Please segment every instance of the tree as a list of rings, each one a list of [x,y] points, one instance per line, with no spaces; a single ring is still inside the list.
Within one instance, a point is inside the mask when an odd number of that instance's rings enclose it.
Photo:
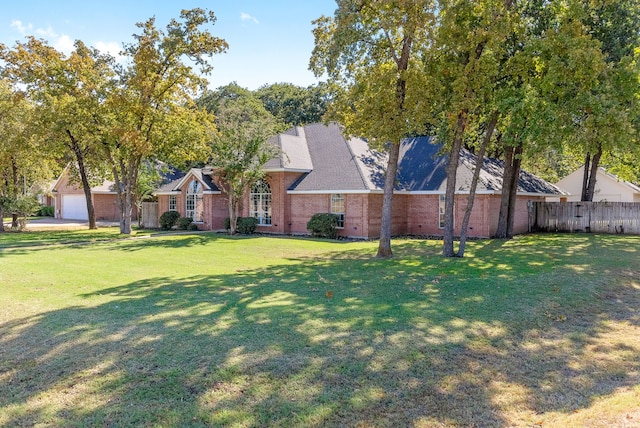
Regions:
[[[383,198],[380,238],[377,256],[385,258],[393,255],[390,242],[392,205],[401,142],[406,136],[425,133],[430,99],[428,93],[433,87],[426,82],[427,77],[421,66],[421,55],[428,46],[436,11],[434,1],[416,2],[412,0],[402,0],[391,2],[380,0],[344,0],[339,2],[333,18],[324,16],[314,21],[314,31],[315,45],[309,66],[317,76],[327,73],[330,82],[338,87],[329,110],[329,118],[336,119],[345,126],[346,133],[366,138],[372,146],[385,151],[388,155]]]
[[[426,62],[427,73],[435,76],[440,86],[437,98],[439,117],[437,125],[439,138],[446,143],[448,157],[443,240],[443,257],[463,257],[468,224],[473,206],[476,188],[486,149],[491,141],[500,113],[497,107],[496,95],[498,86],[503,77],[501,65],[508,54],[506,41],[516,32],[517,16],[513,11],[511,1],[484,0],[475,2],[461,1],[440,1],[435,41]],[[481,143],[476,158],[476,167],[468,199],[460,237],[460,246],[457,253],[454,248],[455,221],[454,217],[459,161],[462,148],[466,145],[472,147],[478,139]],[[484,135],[473,135],[474,130],[482,130]]]
[[[266,85],[261,87],[255,91],[255,95],[261,100],[267,110],[279,120],[291,126],[299,126],[311,123],[321,122],[327,109],[327,104],[330,98],[328,88],[326,84],[320,84],[304,88],[288,83],[274,83],[276,84]]]
[[[582,115],[579,123],[589,128],[590,122],[594,123],[594,130],[583,138],[586,151],[584,163],[584,175],[581,201],[593,201],[597,171],[604,152],[621,152],[628,151],[629,142],[635,142],[636,129],[633,122],[637,112],[635,107],[638,92],[638,71],[637,64],[634,60],[634,50],[640,47],[640,6],[637,1],[627,0],[613,0],[585,5],[586,10],[583,22],[591,37],[600,42],[603,61],[606,65],[599,77],[597,86],[591,91],[596,103],[596,109],[589,107],[581,111]]]
[[[24,93],[13,88],[10,82],[3,79],[0,83],[0,231],[4,231],[2,219],[5,213],[12,215],[12,228],[18,228],[18,217],[28,214],[33,199],[28,190],[34,183],[44,183],[50,177],[51,163],[41,141],[32,137],[33,132],[34,110],[33,104],[26,98]]]
[[[123,52],[128,59],[128,66],[118,69],[118,85],[105,101],[109,122],[103,126],[101,132],[101,143],[114,178],[120,213],[120,231],[124,234],[131,234],[131,214],[136,195],[138,176],[143,160],[157,158],[167,160],[171,165],[202,158],[211,139],[212,118],[206,111],[196,108],[193,98],[206,85],[206,80],[194,72],[193,68],[185,62],[187,58],[197,66],[203,74],[212,71],[208,58],[227,49],[227,43],[222,39],[212,36],[203,26],[216,23],[214,13],[197,8],[182,11],[180,22],[174,19],[166,26],[166,32],[156,29],[154,17],[137,25],[141,30],[141,34],[135,35],[135,43],[126,45]]]
[[[91,191],[92,185],[105,179],[104,160],[98,144],[97,135],[104,118],[103,101],[107,95],[114,76],[112,58],[86,46],[80,41],[76,41],[74,50],[68,58],[43,41],[30,37],[26,43],[18,43],[13,50],[4,52],[2,56],[7,62],[5,73],[13,77],[15,81],[25,84],[31,98],[35,101],[37,112],[34,116],[38,122],[34,129],[41,140],[48,141],[50,151],[60,157],[64,163],[69,162],[72,181],[76,180],[81,184],[85,197],[89,222],[89,229],[97,229]]]
[[[234,84],[225,87],[219,88],[215,93],[207,95],[202,101],[216,116],[215,123],[218,131],[211,142],[210,162],[222,191],[228,196],[228,203],[230,226],[230,234],[235,234],[243,195],[257,181],[264,176],[263,166],[278,153],[276,147],[268,142],[268,138],[274,136],[283,126],[266,110],[260,101],[248,91]]]

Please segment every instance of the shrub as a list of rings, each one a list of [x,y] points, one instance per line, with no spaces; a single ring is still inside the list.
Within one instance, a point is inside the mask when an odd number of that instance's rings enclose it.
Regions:
[[[253,217],[239,217],[237,224],[237,230],[239,233],[247,235],[255,233],[256,228],[258,223],[257,219]]]
[[[159,220],[161,229],[168,230],[172,229],[180,217],[179,213],[175,211],[166,211],[161,215]]]
[[[176,225],[177,229],[182,230],[191,230],[191,226],[193,223],[193,219],[189,217],[181,217],[177,220]]]
[[[255,233],[256,228],[258,222],[256,218],[252,217],[237,217],[237,223],[236,232],[241,234],[248,235]],[[225,229],[230,230],[230,220],[228,216],[225,220],[224,225]]]
[[[322,237],[334,239],[337,238],[338,215],[329,213],[315,213],[307,223],[307,228],[314,237]]]
[[[54,215],[54,207],[52,206],[48,206],[42,205],[38,213],[39,216],[48,217],[53,217]]]

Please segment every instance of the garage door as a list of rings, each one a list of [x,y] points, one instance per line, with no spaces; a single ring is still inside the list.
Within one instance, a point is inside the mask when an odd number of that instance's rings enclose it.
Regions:
[[[83,195],[62,195],[62,218],[65,219],[84,220],[88,220],[88,215],[85,196]]]

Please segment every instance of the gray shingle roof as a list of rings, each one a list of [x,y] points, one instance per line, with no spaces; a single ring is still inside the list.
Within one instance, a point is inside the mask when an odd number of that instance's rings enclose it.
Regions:
[[[384,186],[384,174],[387,162],[387,155],[371,149],[366,141],[359,138],[345,139],[337,125],[314,124],[305,127],[306,140],[314,169],[300,178],[289,190],[301,191],[382,190]],[[448,160],[448,155],[441,155],[442,144],[434,144],[433,137],[412,137],[403,141],[400,152],[396,190],[428,192],[444,192],[446,185],[446,168]],[[501,192],[502,186],[503,160],[485,158],[480,175],[477,191]],[[565,194],[558,187],[526,171],[521,171],[518,187],[518,192],[556,195]],[[475,164],[475,155],[463,149],[456,179],[458,191],[469,191]]]
[[[300,191],[364,191],[369,190],[353,154],[338,125],[332,124],[326,126],[322,124],[312,124],[304,127],[306,141],[313,166],[312,170],[304,175],[289,188],[289,190]]]
[[[303,127],[295,127],[284,133],[278,135],[270,140],[270,143],[275,145],[280,150],[280,154],[266,163],[264,170],[278,170],[309,171],[313,170],[313,165],[306,140],[306,134]]]
[[[163,173],[163,184],[157,189],[156,193],[163,193],[174,192],[180,190],[179,187],[187,174],[172,167],[168,173]],[[221,191],[214,182],[211,176],[203,172],[203,168],[193,168],[188,172],[191,174],[202,182],[205,186],[205,190],[210,191]]]

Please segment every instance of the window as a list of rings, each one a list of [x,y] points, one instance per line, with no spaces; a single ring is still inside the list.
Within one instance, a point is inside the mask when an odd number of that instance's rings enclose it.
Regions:
[[[330,213],[338,215],[338,228],[344,228],[344,223],[345,201],[344,194],[332,194],[331,196]]]
[[[271,192],[269,184],[264,180],[260,180],[252,186],[250,194],[250,215],[258,220],[258,225],[267,226],[272,224],[271,203]]]
[[[200,182],[196,180],[192,180],[189,184],[187,189],[186,202],[186,217],[192,218],[195,223],[201,223],[204,221],[203,198],[203,191],[202,186]]]
[[[439,227],[440,229],[444,229],[445,223],[445,206],[446,196],[444,195],[440,195],[439,198],[439,202],[438,221]]]
[[[177,211],[177,204],[176,195],[170,195],[169,198],[169,210],[172,211]]]

